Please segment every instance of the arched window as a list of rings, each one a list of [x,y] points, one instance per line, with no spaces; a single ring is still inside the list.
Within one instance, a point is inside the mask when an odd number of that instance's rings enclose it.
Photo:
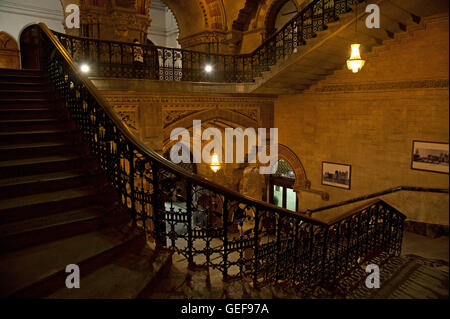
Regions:
[[[19,51],[17,43],[14,38],[5,32],[0,31],[0,68],[11,68],[18,69],[20,68],[19,55]]]
[[[285,208],[293,211],[297,211],[298,203],[297,198],[297,194],[294,190],[295,179],[296,177],[293,169],[289,163],[283,159],[279,159],[278,164],[277,170],[275,174],[271,175],[270,180],[269,190],[270,202],[277,206]]]
[[[267,29],[267,36],[269,37],[280,29],[290,20],[297,14],[298,10],[297,6],[293,0],[281,0],[274,2],[269,13],[267,17],[266,23]]]
[[[297,14],[297,8],[295,4],[292,0],[289,0],[282,5],[277,14],[275,18],[274,24],[274,28],[276,32],[280,29],[290,20]]]

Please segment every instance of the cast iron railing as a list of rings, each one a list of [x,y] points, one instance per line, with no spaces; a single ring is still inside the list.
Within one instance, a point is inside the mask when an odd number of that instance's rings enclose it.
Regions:
[[[131,133],[100,94],[90,80],[79,72],[69,54],[45,25],[40,23],[43,51],[51,79],[71,116],[108,178],[119,194],[123,204],[128,208],[135,224],[145,230],[150,240],[154,240],[159,247],[169,247],[186,258],[191,265],[214,267],[222,272],[224,279],[244,276],[251,279],[255,286],[275,282],[300,286],[305,290],[319,285],[332,285],[358,266],[374,257],[381,260],[400,253],[405,216],[382,200],[377,199],[328,223],[302,213],[296,213],[239,194],[182,169],[146,147]]]
[[[262,77],[262,72],[267,71],[279,61],[284,59],[296,51],[300,45],[304,45],[308,39],[315,37],[318,32],[327,28],[327,23],[338,20],[339,16],[350,11],[351,6],[363,0],[314,0],[251,53],[240,55],[212,54],[196,51],[111,41],[100,40],[70,36],[62,33],[54,32],[59,41],[67,50],[75,61],[89,63],[91,67],[90,75],[101,77],[134,78],[141,78],[170,81],[221,82],[235,83],[252,82],[258,77]],[[204,67],[208,64],[212,65],[214,71],[210,73],[206,72]],[[136,55],[142,56],[143,63],[136,62]]]

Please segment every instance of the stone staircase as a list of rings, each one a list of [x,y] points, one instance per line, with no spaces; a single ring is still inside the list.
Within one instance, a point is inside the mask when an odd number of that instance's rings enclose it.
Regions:
[[[171,264],[171,253],[163,250],[156,250],[148,243],[144,232],[132,225],[127,209],[121,206],[119,197],[106,178],[66,112],[53,87],[47,74],[41,71],[0,69],[0,272],[1,276],[0,297],[29,298],[136,298],[142,293],[152,289],[155,279],[159,279]],[[80,267],[81,289],[66,289],[65,280],[68,275],[65,271],[68,264],[76,264]]]
[[[368,29],[365,25],[366,16],[365,9],[367,3],[363,2],[358,5],[358,13],[356,17],[354,5],[351,12],[341,15],[338,20],[327,24],[327,29],[318,32],[316,37],[307,40],[305,45],[299,46],[295,52],[271,67],[269,71],[264,72],[246,91],[253,93],[276,94],[296,94],[301,92],[345,66],[350,52],[350,45],[356,42],[361,44],[361,53],[363,60],[373,48],[381,45],[387,40],[392,40],[397,33],[407,32],[410,26],[419,25],[423,18],[433,15],[448,12],[449,1],[433,0],[377,0],[369,2],[379,4],[381,17],[380,29]],[[355,21],[358,21],[358,31],[355,35]]]

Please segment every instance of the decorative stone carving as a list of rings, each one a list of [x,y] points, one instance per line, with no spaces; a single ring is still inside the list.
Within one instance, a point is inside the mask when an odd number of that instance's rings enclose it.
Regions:
[[[163,126],[166,127],[174,123],[183,118],[192,114],[197,113],[196,111],[186,111],[170,110],[166,110],[164,111],[163,112]]]
[[[138,124],[137,120],[136,111],[117,111],[118,116],[119,116],[124,123],[129,127],[134,130],[138,130]]]

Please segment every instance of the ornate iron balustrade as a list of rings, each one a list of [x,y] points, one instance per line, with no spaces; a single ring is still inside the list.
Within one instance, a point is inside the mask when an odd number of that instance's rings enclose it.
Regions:
[[[185,257],[191,265],[213,267],[221,271],[224,279],[244,276],[251,279],[255,286],[267,283],[282,282],[308,289],[319,284],[332,284],[353,269],[373,256],[391,256],[400,253],[404,220],[405,216],[383,201],[378,200],[333,223],[326,223],[302,213],[295,213],[239,194],[182,169],[146,147],[131,133],[96,89],[92,82],[79,72],[69,54],[45,25],[40,23],[43,51],[51,79],[71,116],[111,183],[120,195],[122,203],[128,207],[134,223],[145,230],[150,240],[154,240],[159,247],[169,247]]]
[[[105,41],[87,38],[76,37],[54,32],[59,41],[67,50],[75,61],[80,61],[88,62],[92,67],[91,75],[102,77],[137,78],[171,81],[219,82],[237,83],[252,82],[258,77],[262,76],[262,72],[267,71],[279,61],[297,51],[299,46],[304,45],[308,39],[316,37],[316,33],[327,28],[327,23],[338,20],[339,16],[350,11],[351,6],[363,0],[314,0],[287,23],[250,54],[238,55],[212,54],[188,50],[110,41]],[[205,67],[208,63],[213,67],[214,71],[210,73],[205,72]],[[136,62],[136,55],[142,56],[143,63]]]

